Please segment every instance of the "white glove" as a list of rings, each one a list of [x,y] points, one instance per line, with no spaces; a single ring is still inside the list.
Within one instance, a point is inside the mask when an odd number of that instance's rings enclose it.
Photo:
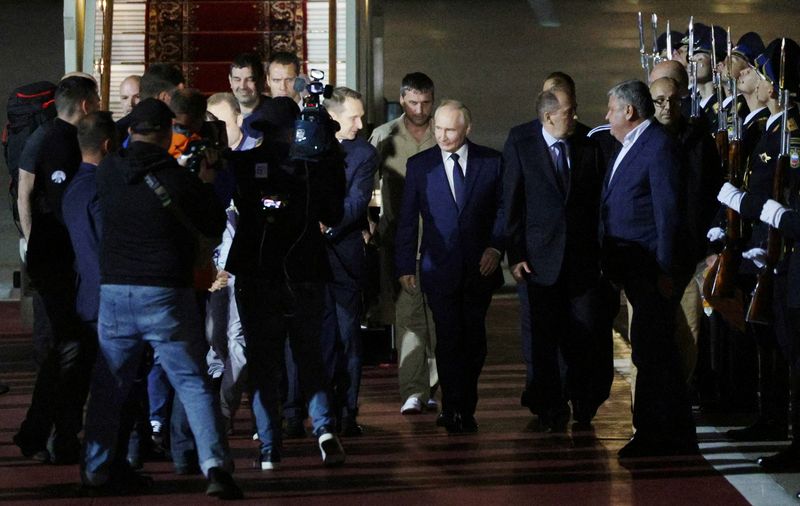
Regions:
[[[784,213],[785,213],[789,210],[775,200],[770,199],[767,200],[762,209],[760,216],[761,221],[775,228],[779,228],[780,221]]]
[[[725,230],[719,227],[715,227],[708,230],[707,237],[710,242],[715,242],[723,240],[726,236]]]
[[[742,253],[742,257],[750,260],[760,269],[766,265],[766,261],[767,253],[765,249],[761,248],[753,248]]]
[[[739,213],[741,202],[745,194],[745,193],[729,183],[725,182],[720,190],[717,197],[718,201]]]

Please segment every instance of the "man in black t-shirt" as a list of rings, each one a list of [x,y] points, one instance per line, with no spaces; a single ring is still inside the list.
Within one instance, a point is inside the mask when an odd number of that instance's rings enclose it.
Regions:
[[[47,127],[41,128],[32,137],[24,158],[20,173],[31,185],[33,191],[20,192],[20,199],[26,201],[29,220],[23,231],[28,242],[26,258],[28,271],[39,292],[53,332],[53,343],[45,355],[39,371],[27,415],[14,439],[24,455],[39,461],[65,464],[78,462],[80,444],[77,436],[82,426],[82,417],[95,346],[75,312],[75,275],[73,267],[74,255],[67,231],[61,216],[61,202],[67,185],[76,172],[81,161],[81,153],[78,145],[76,125],[85,115],[98,109],[100,102],[95,81],[81,76],[70,76],[61,81],[56,92],[56,108],[58,115]],[[48,452],[48,441],[52,433],[52,450]]]

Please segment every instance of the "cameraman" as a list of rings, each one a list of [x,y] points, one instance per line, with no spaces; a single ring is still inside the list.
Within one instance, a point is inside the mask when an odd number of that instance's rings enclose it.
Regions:
[[[325,466],[343,463],[346,455],[334,432],[335,424],[320,347],[320,336],[325,300],[325,283],[333,279],[319,222],[331,227],[342,220],[345,190],[344,161],[340,148],[333,138],[333,127],[323,110],[319,112],[322,123],[329,133],[328,148],[316,161],[294,161],[290,156],[293,127],[298,111],[296,102],[286,97],[278,97],[265,103],[261,128],[264,132],[264,142],[255,149],[234,154],[237,190],[234,199],[241,216],[225,269],[236,276],[236,297],[245,334],[247,363],[259,365],[249,369],[251,396],[261,448],[255,467],[265,470],[275,469],[280,463],[281,442],[280,383],[284,368],[284,345],[288,336],[298,369],[301,389],[309,403],[309,412]]]

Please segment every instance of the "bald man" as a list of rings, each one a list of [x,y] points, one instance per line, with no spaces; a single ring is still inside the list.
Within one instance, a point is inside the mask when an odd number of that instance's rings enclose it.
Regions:
[[[680,219],[674,263],[676,272],[675,283],[676,295],[680,300],[681,309],[678,313],[676,332],[687,382],[691,378],[697,357],[696,346],[699,335],[702,309],[699,288],[692,280],[696,270],[703,267],[706,250],[706,234],[709,225],[713,222],[717,207],[715,196],[722,184],[724,175],[713,138],[706,133],[705,127],[689,122],[681,111],[681,85],[672,78],[662,76],[651,83],[650,90],[655,108],[654,118],[660,123],[679,146],[680,166],[678,215]]]
[[[120,103],[122,110],[122,115],[125,116],[129,114],[134,106],[140,102],[140,87],[141,77],[137,75],[130,75],[123,80],[120,85]]]

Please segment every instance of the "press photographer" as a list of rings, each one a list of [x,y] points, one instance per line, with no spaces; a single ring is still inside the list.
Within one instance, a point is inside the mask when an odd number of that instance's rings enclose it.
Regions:
[[[345,189],[344,157],[333,137],[336,126],[323,110],[313,106],[312,112],[327,148],[319,151],[317,155],[292,158],[291,153],[297,154],[297,104],[289,98],[278,96],[264,105],[264,121],[254,125],[264,132],[263,144],[252,150],[231,154],[238,187],[234,199],[241,216],[225,269],[237,277],[236,295],[247,344],[247,362],[260,366],[251,368],[249,375],[251,394],[261,448],[255,466],[263,470],[275,469],[281,461],[281,406],[280,384],[284,366],[284,345],[288,336],[298,370],[301,390],[309,401],[309,412],[325,465],[335,465],[344,462],[345,454],[334,432],[335,422],[331,408],[327,380],[321,360],[320,339],[326,283],[333,279],[319,222],[332,226],[342,220]]]

